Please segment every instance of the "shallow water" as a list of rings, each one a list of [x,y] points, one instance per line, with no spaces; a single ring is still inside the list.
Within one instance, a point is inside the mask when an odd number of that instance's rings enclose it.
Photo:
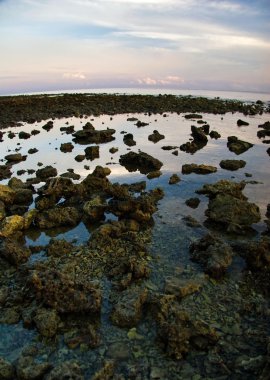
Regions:
[[[181,115],[174,114],[158,115],[143,115],[139,114],[110,116],[104,115],[94,118],[86,118],[82,119],[72,118],[54,120],[54,128],[48,132],[42,129],[43,122],[5,130],[4,140],[1,144],[1,158],[17,150],[23,155],[28,155],[26,160],[12,166],[13,176],[17,175],[17,170],[39,169],[38,163],[43,162],[43,166],[51,165],[57,168],[59,175],[71,168],[84,179],[98,165],[107,166],[111,169],[110,182],[135,182],[141,180],[146,180],[148,189],[160,186],[165,190],[166,195],[162,203],[163,214],[169,213],[170,218],[174,219],[176,210],[183,216],[189,213],[200,221],[204,221],[204,211],[206,206],[207,198],[203,196],[199,196],[202,202],[196,210],[191,209],[183,203],[188,197],[196,196],[195,191],[205,183],[211,183],[223,178],[234,178],[235,181],[250,180],[261,182],[257,184],[247,184],[244,191],[251,202],[255,202],[261,208],[262,220],[265,213],[268,200],[270,181],[269,157],[266,152],[268,145],[263,143],[257,136],[258,126],[269,119],[268,115],[261,115],[244,117],[240,114],[228,113],[222,116],[210,114],[203,114],[203,118],[210,126],[210,130],[217,130],[221,135],[220,139],[209,139],[207,146],[192,155],[178,149],[178,156],[173,155],[171,151],[161,150],[162,146],[170,145],[178,147],[190,139],[190,125],[198,125],[195,121],[187,120]],[[86,160],[79,163],[74,160],[75,155],[84,154],[85,145],[75,144],[72,153],[64,153],[60,151],[60,144],[72,141],[72,136],[60,131],[60,127],[74,125],[75,131],[80,129],[87,121],[91,121],[96,129],[112,128],[116,130],[114,141],[104,144],[100,144],[100,158],[92,161]],[[131,173],[119,164],[119,157],[129,151],[143,151],[157,158],[163,162],[161,177],[150,180],[138,172]],[[206,164],[218,167],[218,172],[208,175],[199,175],[195,174],[185,175],[181,174],[182,165],[187,163]],[[227,137],[232,135],[255,144],[250,150],[238,156],[228,150],[227,145]],[[247,162],[245,167],[233,172],[219,168],[220,159],[241,159]],[[21,130],[28,132],[34,129],[40,130],[41,133],[26,140],[19,139],[18,134]],[[136,145],[130,148],[123,143],[123,135],[122,131],[133,134]],[[166,137],[155,144],[147,139],[153,130],[157,130]],[[168,185],[168,179],[174,172],[181,176],[181,182],[175,185]],[[140,120],[150,124],[139,129],[134,122],[127,121],[127,117],[136,117]],[[76,239],[81,234],[83,241],[87,234],[83,227],[80,234],[77,226],[74,235],[70,235],[68,239]],[[249,122],[249,126],[238,127],[236,123],[239,117]],[[19,177],[23,180],[36,176],[25,173]],[[16,136],[12,139],[6,138],[9,131],[15,132]],[[108,151],[113,147],[119,148],[118,153],[112,154]],[[37,148],[38,152],[34,154],[27,153],[30,148]],[[255,228],[259,230],[263,230],[263,226],[261,222]],[[251,173],[253,178],[247,178],[244,173]],[[85,164],[90,166],[90,170],[84,169]],[[1,182],[7,183],[8,179]]]
[[[167,113],[166,115],[145,115],[139,114],[110,116],[106,115],[93,118],[71,118],[55,120],[53,129],[48,132],[42,129],[43,122],[5,130],[4,141],[0,143],[1,151],[1,159],[18,149],[24,155],[28,155],[26,161],[13,165],[13,176],[17,176],[17,170],[38,169],[38,162],[56,167],[59,175],[71,168],[84,179],[98,165],[109,166],[111,173],[109,177],[111,182],[129,183],[146,180],[148,189],[163,187],[166,196],[159,202],[158,210],[154,217],[155,223],[152,233],[152,241],[148,247],[153,259],[151,263],[152,273],[145,285],[151,290],[162,289],[165,279],[180,273],[196,273],[200,270],[197,264],[190,262],[188,249],[191,242],[205,234],[207,230],[203,224],[208,201],[207,197],[194,193],[206,183],[213,183],[224,178],[260,182],[255,184],[248,183],[244,191],[251,202],[255,202],[260,208],[262,219],[255,225],[253,239],[266,229],[263,221],[269,199],[270,175],[269,157],[265,150],[269,147],[257,138],[258,125],[270,119],[268,115],[246,116],[228,113],[224,115],[203,114],[203,118],[210,126],[210,130],[218,131],[221,135],[220,140],[209,139],[207,146],[192,155],[178,150],[178,156],[173,155],[171,151],[162,150],[161,147],[166,145],[179,146],[190,139],[190,125],[200,125],[195,121],[187,120],[181,115]],[[71,350],[62,342],[48,345],[44,342],[38,342],[41,346],[40,355],[49,356],[51,361],[58,362],[72,358],[92,366],[92,370],[100,367],[104,359],[117,357],[120,351],[124,352],[120,365],[140,367],[145,379],[168,378],[162,372],[162,366],[174,379],[191,378],[202,371],[207,375],[206,363],[209,358],[200,354],[191,355],[185,364],[168,359],[155,344],[155,329],[147,315],[137,328],[138,336],[134,341],[128,338],[128,330],[115,327],[109,321],[110,304],[108,300],[110,284],[105,278],[102,284],[105,290],[100,325],[102,345],[96,349],[85,351],[82,347]],[[60,151],[61,143],[72,142],[72,136],[60,131],[60,127],[74,125],[77,132],[87,121],[91,121],[96,129],[115,128],[115,141],[100,145],[100,158],[92,161],[86,160],[80,163],[74,160],[75,155],[84,153],[85,145],[75,144],[72,153],[64,153]],[[135,151],[141,150],[163,161],[162,174],[159,178],[148,180],[146,176],[137,172],[130,173],[119,164],[119,157],[130,150]],[[0,346],[0,354],[13,361],[27,341],[37,343],[38,339],[33,331],[24,329],[20,324],[13,326],[0,325],[0,340],[8,343]],[[52,237],[64,238],[77,244],[86,242],[95,226],[87,226],[81,223],[76,228],[69,230],[62,229],[47,231],[29,230],[26,235],[27,245],[46,245]],[[242,261],[236,259],[224,283],[220,285],[221,297],[228,298],[235,286],[234,279],[241,279],[241,272],[244,266]],[[187,163],[208,164],[218,167],[217,173],[206,175],[183,175],[181,171],[182,165]],[[238,157],[227,149],[227,137],[232,135],[256,145]],[[245,167],[234,172],[221,169],[218,163],[223,159],[244,159],[247,163]],[[26,140],[19,140],[18,133],[22,130],[28,132],[37,128],[41,133]],[[191,215],[202,224],[197,228],[187,227],[183,220],[186,215]],[[130,148],[123,143],[123,131],[133,134],[136,145]],[[197,209],[191,209],[185,204],[185,200],[197,196],[202,201]],[[155,144],[147,138],[155,129],[166,137]],[[127,117],[135,117],[150,124],[139,129],[134,122],[127,121]],[[210,310],[217,301],[214,287],[209,283],[207,293],[213,296],[213,300],[208,306]],[[181,177],[181,181],[173,186],[168,184],[169,178],[174,172]],[[225,304],[225,315],[232,315],[237,299],[232,300],[232,305]],[[236,123],[240,118],[249,122],[248,126],[238,127]],[[31,256],[31,260],[44,260],[43,253]],[[256,347],[252,347],[249,341],[247,352],[256,353]],[[160,377],[152,377],[150,368],[155,368]],[[221,323],[222,318],[219,314],[213,322],[211,315],[211,323]],[[197,369],[190,376],[187,363]],[[257,336],[264,327],[262,321],[256,321],[259,326]],[[16,136],[12,140],[7,137],[9,131],[15,132]],[[37,148],[38,152],[32,155],[27,153],[30,148]],[[194,310],[200,315],[195,305],[200,305],[200,300],[194,299]],[[108,151],[113,147],[120,149],[114,155]],[[18,177],[23,180],[32,177],[26,173]],[[252,325],[252,321],[244,321],[243,325],[247,328]],[[18,336],[17,348],[14,348],[14,336]],[[242,297],[240,289],[235,297]],[[251,178],[247,178],[245,173],[253,174]],[[85,169],[83,165],[90,165],[90,170]],[[216,378],[213,372],[210,378]],[[202,316],[207,320],[208,314]],[[107,219],[113,218],[108,214]],[[204,367],[200,361],[204,360]],[[227,342],[229,346],[231,337]]]

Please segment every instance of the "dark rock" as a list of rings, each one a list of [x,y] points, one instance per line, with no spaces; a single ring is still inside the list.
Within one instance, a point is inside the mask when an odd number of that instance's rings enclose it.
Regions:
[[[102,368],[95,373],[91,379],[92,380],[108,380],[113,379],[114,375],[115,366],[115,362],[112,360],[107,360],[104,364]],[[111,345],[110,351],[111,349],[111,352],[115,350],[114,349]],[[119,352],[119,346],[117,351]],[[118,357],[118,359],[121,359],[121,357]],[[130,353],[128,352],[127,352],[128,354]],[[128,358],[126,356],[124,357]]]
[[[25,247],[19,242],[12,238],[3,238],[1,239],[0,240],[0,256],[7,260],[9,263],[16,266],[27,261],[31,254],[31,250]]]
[[[1,357],[0,358],[0,380],[13,380],[15,377],[15,371],[13,365],[8,361]]]
[[[270,130],[263,129],[257,132],[257,137],[260,138],[265,138],[266,136],[270,136]]]
[[[220,163],[220,167],[227,170],[235,171],[241,168],[245,167],[246,163],[244,160],[222,160]]]
[[[86,217],[92,221],[95,221],[103,219],[104,215],[104,213],[108,207],[106,202],[103,201],[100,197],[101,196],[96,196],[91,199],[84,204],[83,209],[84,213],[88,216]]]
[[[46,380],[84,380],[84,377],[82,371],[80,367],[76,362],[72,361],[67,361],[69,362],[64,362],[55,367],[46,377]]]
[[[162,174],[163,173],[159,170],[154,171],[150,172],[147,174],[147,178],[149,179],[152,179],[160,177]]]
[[[192,260],[200,263],[203,267],[205,272],[215,278],[220,278],[226,271],[232,262],[233,252],[230,246],[226,243],[214,236],[208,234],[190,246],[190,251]]]
[[[10,178],[12,174],[10,170],[10,165],[0,165],[0,181],[2,181],[4,179]]]
[[[235,232],[241,232],[248,228],[253,223],[260,221],[260,214],[259,207],[252,203],[247,202],[246,198],[242,192],[246,184],[242,182],[236,183],[226,180],[222,180],[214,184],[208,185],[204,185],[202,189],[195,191],[200,194],[207,194],[210,198],[208,208],[205,213],[208,217],[210,221],[224,225],[228,231]]]
[[[42,308],[43,309],[38,309],[34,318],[34,321],[36,325],[37,329],[41,335],[45,337],[50,338],[56,335],[60,319],[57,313],[54,309],[50,309]]]
[[[66,132],[66,134],[70,134],[74,133],[74,126],[72,125],[70,126],[62,127],[61,126],[60,131]]]
[[[146,189],[146,181],[139,181],[141,182],[136,182],[129,185],[128,186],[129,191],[132,193],[140,193]]]
[[[40,264],[40,269],[33,272],[30,281],[34,288],[35,289],[37,298],[42,300],[47,305],[61,313],[74,313],[87,312],[96,313],[100,311],[101,305],[101,292],[97,283],[85,280],[76,276],[76,270],[62,272],[54,268],[42,267]]]
[[[99,146],[95,145],[97,146],[90,146],[85,149],[85,155],[86,159],[91,160],[95,160],[93,159],[99,158]]]
[[[142,310],[143,306],[146,301],[147,297],[147,289],[142,289],[138,287],[130,288],[124,291],[120,294],[119,299],[113,309],[111,316],[112,322],[117,325],[121,327],[132,327],[138,324],[142,316]]]
[[[185,151],[187,153],[193,154],[197,152],[198,150],[202,149],[206,146],[207,142],[205,141],[197,141],[195,142],[194,140],[185,143],[180,146],[180,150],[183,151]]]
[[[17,175],[22,175],[26,173],[26,170],[22,169],[23,170],[17,170]]]
[[[113,154],[117,152],[118,152],[118,148],[113,147],[109,149],[109,152]]]
[[[0,222],[4,219],[6,215],[5,206],[4,201],[3,203],[0,199]]]
[[[215,173],[217,170],[217,168],[209,165],[200,164],[200,165],[195,164],[191,163],[193,164],[184,164],[182,167],[182,173],[185,174],[195,173],[198,174],[206,174]]]
[[[32,190],[25,188],[20,188],[15,191],[15,193],[14,204],[19,205],[23,205],[30,206],[33,201],[33,197]]]
[[[136,145],[136,141],[134,141],[133,136],[133,134],[129,133],[127,134],[125,134],[123,138],[123,142],[128,146],[132,146]]]
[[[178,148],[178,146],[162,146],[161,149],[166,150],[173,150]]]
[[[47,166],[45,167],[36,171],[36,175],[39,179],[44,180],[48,179],[48,178],[57,176],[57,169],[52,167],[53,166]]]
[[[79,154],[81,155],[77,155],[76,154],[75,159],[77,162],[81,162],[85,159],[85,155]]]
[[[240,232],[255,223],[259,222],[261,218],[259,208],[256,204],[247,202],[246,200],[241,200],[230,195],[226,194],[218,194],[214,199],[210,199],[209,203],[208,208],[205,213],[210,221],[215,222],[222,224],[226,226],[228,231],[235,232]]]
[[[65,256],[71,253],[74,247],[73,247],[72,243],[65,241],[67,240],[61,239],[51,239],[47,248],[47,252],[48,256],[58,257]]]
[[[175,277],[168,277],[170,278],[166,278],[165,286],[164,290],[166,294],[170,294],[174,295],[178,298],[183,298],[189,295],[199,291],[202,287],[203,283],[203,278],[194,279],[190,279]]]
[[[76,226],[79,222],[81,218],[80,212],[76,208],[72,207],[56,207],[44,211],[38,214],[36,218],[36,223],[39,228],[45,229],[62,226]]]
[[[238,119],[237,122],[237,126],[248,126],[249,124],[249,123],[240,119]]]
[[[265,237],[260,240],[256,242],[251,242],[242,245],[240,254],[246,261],[249,268],[254,271],[270,271],[270,241],[269,237]]]
[[[130,117],[126,119],[128,120],[126,121],[132,121],[130,122],[137,121],[139,120],[135,117]]]
[[[62,197],[69,198],[75,194],[80,194],[80,187],[75,185],[70,178],[63,177],[59,177],[51,178],[47,179],[45,185],[38,190],[39,196],[36,200],[36,205],[43,203],[50,205],[48,207],[46,206],[45,208],[50,208]],[[39,209],[45,209],[42,207],[36,207]],[[51,197],[50,201],[48,198],[45,197]]]
[[[240,140],[235,136],[229,136],[227,145],[230,151],[231,151],[238,155],[243,153],[252,147],[253,147],[254,144]]]
[[[14,132],[10,131],[8,134],[8,138],[11,139],[15,138],[15,136],[16,136]]]
[[[214,329],[209,327],[205,322],[199,319],[196,319],[183,310],[181,310],[179,306],[173,303],[173,296],[163,296],[159,302],[159,311],[157,315],[158,335],[159,339],[162,343],[167,354],[168,355],[178,360],[182,359],[192,349],[196,348],[206,350],[210,346],[216,343],[218,339],[218,336]]]
[[[270,157],[270,148],[267,149],[267,153]]]
[[[143,122],[141,121],[139,119],[135,125],[138,127],[143,127],[149,125],[149,123]]]
[[[200,203],[200,199],[198,198],[190,198],[186,200],[185,203],[188,206],[195,209],[196,208],[197,208]]]
[[[20,133],[19,131],[18,137],[19,135],[19,139],[27,139],[31,137],[31,134],[27,133],[28,132],[21,131]]]
[[[95,129],[92,123],[91,122],[87,122],[83,127],[83,130],[95,130]]]
[[[209,134],[210,137],[216,139],[220,138],[221,137],[220,133],[219,133],[216,131],[212,130]]]
[[[119,161],[122,166],[123,166],[129,171],[134,171],[139,170],[141,174],[146,174],[152,171],[159,170],[163,164],[162,163],[162,162],[146,153],[142,152],[137,153],[133,152],[130,152],[126,154],[121,156],[120,157]]]
[[[180,177],[176,174],[173,174],[169,179],[169,184],[175,184],[181,181]]]
[[[91,144],[96,143],[94,144],[106,143],[114,140],[116,138],[112,136],[115,132],[115,129],[97,130],[90,128],[85,128],[87,129],[80,130],[74,133],[73,136],[74,137],[73,141],[77,143],[85,145],[86,144]]]
[[[148,140],[153,142],[156,143],[165,138],[165,136],[161,134],[156,130],[155,130],[152,132],[154,133],[148,136]]]
[[[152,191],[146,194],[142,194],[141,196],[137,197],[126,196],[125,198],[121,197],[120,199],[111,199],[108,203],[110,212],[114,214],[119,217],[135,221],[141,224],[148,224],[151,220],[153,214],[156,210],[156,203],[163,195],[164,194],[157,189],[154,191]],[[134,225],[137,226],[137,223]]]
[[[246,186],[245,182],[239,182],[241,183],[234,182],[227,180],[221,180],[213,184],[205,184],[202,189],[195,191],[197,192],[195,193],[209,195],[210,199],[214,198],[219,194],[226,194],[242,200],[246,200],[248,198],[247,197],[243,195],[242,191],[245,187]]]
[[[0,184],[0,201],[2,201],[5,205],[9,205],[13,204],[15,197],[15,191],[9,186]]]
[[[65,153],[68,152],[72,152],[73,148],[74,150],[74,146],[73,144],[69,142],[70,143],[62,143],[60,147],[60,151]]]
[[[81,176],[78,174],[71,172],[65,172],[67,173],[62,173],[60,176],[60,177],[73,179],[74,180],[79,180]]]
[[[51,365],[47,362],[41,363],[37,361],[36,362],[32,356],[27,356],[21,355],[18,360],[16,366],[16,371],[18,379],[23,380],[34,380],[43,379],[45,374],[51,369]]]
[[[193,114],[188,114],[184,116],[186,119],[202,119],[202,115],[200,115],[195,113],[191,113]]]
[[[31,135],[33,135],[33,136],[38,134],[41,132],[39,130],[35,130],[35,129],[31,131]]]
[[[13,163],[20,162],[26,159],[26,156],[23,156],[19,153],[15,153],[13,154],[12,154],[5,156],[5,160],[6,158],[7,162],[9,162]]]
[[[266,121],[265,123],[258,126],[258,128],[260,128],[270,131],[270,121]]]
[[[268,121],[263,124],[258,126],[258,128],[262,128],[262,130],[258,131],[257,134],[258,138],[263,138],[267,136],[270,136],[270,122]]]
[[[30,154],[34,154],[38,152],[38,149],[34,148],[32,148],[28,150],[29,155]]]
[[[191,128],[191,134],[194,139],[195,144],[196,142],[207,143],[208,139],[206,135],[204,127],[197,127],[192,125]]]
[[[48,131],[52,129],[54,125],[53,126],[53,121],[49,121],[43,126],[41,127],[48,132]]]
[[[98,192],[109,192],[111,189],[111,184],[107,178],[106,178],[111,172],[109,168],[104,168],[100,166],[97,166],[93,172],[93,173],[88,175],[81,183],[87,194],[90,194]]]

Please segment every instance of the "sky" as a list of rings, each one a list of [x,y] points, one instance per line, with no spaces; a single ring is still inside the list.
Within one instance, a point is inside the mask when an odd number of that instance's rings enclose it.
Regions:
[[[6,94],[76,89],[119,88],[201,89],[210,90],[270,92],[270,0],[101,0],[0,0],[0,94]]]

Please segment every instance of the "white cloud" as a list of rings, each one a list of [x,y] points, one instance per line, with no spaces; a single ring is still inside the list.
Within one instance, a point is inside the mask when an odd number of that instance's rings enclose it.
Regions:
[[[86,76],[84,74],[80,73],[64,73],[63,76],[64,79],[75,79],[82,80],[86,79]]]
[[[146,77],[144,78],[138,78],[136,81],[137,84],[144,85],[154,86],[161,85],[172,85],[181,84],[185,82],[184,79],[178,76],[165,76],[167,77],[157,78]]]

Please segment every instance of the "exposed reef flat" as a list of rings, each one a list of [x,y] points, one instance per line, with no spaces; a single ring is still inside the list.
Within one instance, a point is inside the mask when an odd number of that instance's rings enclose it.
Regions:
[[[129,379],[238,380],[269,379],[270,357],[270,316],[269,299],[270,257],[269,150],[258,134],[258,126],[267,137],[269,118],[262,103],[246,105],[241,103],[188,97],[95,95],[62,95],[60,96],[10,97],[9,106],[0,108],[3,116],[0,135],[0,380]],[[138,113],[125,113],[137,107]],[[232,107],[241,108],[242,112],[235,112]],[[241,159],[236,159],[235,154],[241,154]],[[237,127],[241,119],[243,127]],[[23,104],[16,106],[18,99]]]
[[[58,118],[85,115],[117,114],[126,113],[153,113],[174,112],[178,113],[187,112],[205,112],[217,114],[223,114],[227,112],[240,112],[246,115],[254,115],[262,112],[266,108],[262,102],[257,102],[252,104],[248,104],[235,100],[210,99],[202,97],[181,96],[169,95],[121,95],[99,94],[61,94],[59,95],[34,95],[6,96],[0,97],[0,127],[6,127],[21,121],[31,123],[52,118]]]

